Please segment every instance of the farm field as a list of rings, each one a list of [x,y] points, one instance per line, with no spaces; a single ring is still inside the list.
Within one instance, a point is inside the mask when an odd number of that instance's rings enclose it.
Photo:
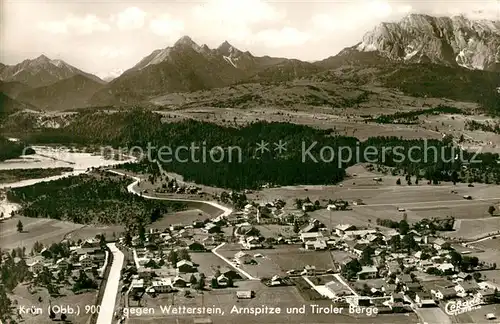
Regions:
[[[498,250],[498,251],[500,255],[500,236],[494,239],[489,239],[476,243],[473,244],[473,246],[481,249],[491,249]]]
[[[276,237],[279,235],[281,235],[285,237],[288,236],[295,234],[293,231],[293,226],[282,225],[272,224],[267,224],[265,225],[258,225],[254,226],[255,228],[259,230],[261,235],[264,237]]]
[[[241,265],[241,268],[249,273],[253,276],[258,278],[271,277],[274,275],[285,275],[287,271],[292,269],[301,270],[307,265],[314,266],[319,269],[327,270],[334,267],[333,257],[331,251],[309,251],[300,249],[300,245],[286,245],[284,246],[276,246],[272,249],[260,249],[245,251],[251,255],[262,254],[262,257],[257,257],[253,259],[258,263],[254,265]],[[234,255],[241,250],[241,246],[234,244],[227,244],[218,250],[220,254],[229,259],[234,258]]]
[[[47,245],[53,243],[61,241],[68,234],[83,227],[83,225],[74,223],[42,218],[31,218],[20,216],[16,216],[2,221],[0,228],[0,240],[4,249],[9,249],[17,247],[25,247],[29,252],[31,249],[33,244],[37,241]],[[23,233],[17,232],[17,224],[20,219],[24,227]],[[98,233],[97,230],[94,235]]]
[[[218,257],[211,252],[197,252],[193,253],[190,253],[191,259],[195,264],[198,264],[198,272],[203,273],[208,277],[210,277],[214,275],[216,271],[220,268],[230,268],[230,266]]]
[[[472,220],[465,219],[459,221],[458,229],[456,231],[443,233],[446,236],[450,237],[459,238],[459,237],[472,239],[481,238],[488,233],[497,233],[500,229],[500,217],[489,217],[482,219],[470,219]]]

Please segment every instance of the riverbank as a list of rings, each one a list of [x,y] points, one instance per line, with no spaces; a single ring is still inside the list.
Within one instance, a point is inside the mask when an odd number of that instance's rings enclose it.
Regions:
[[[41,174],[45,170],[54,169],[61,170],[60,174],[50,174],[49,176],[26,179],[12,182],[10,181],[0,181],[0,189],[16,188],[30,186],[42,182],[57,180],[66,177],[79,175],[87,172],[93,168],[104,167],[130,162],[136,162],[136,158],[130,157],[126,160],[111,160],[95,154],[87,153],[73,152],[69,149],[64,147],[57,148],[46,146],[32,146],[36,154],[24,156],[14,160],[8,160],[0,163],[0,174],[3,172],[16,174],[17,173],[29,169],[29,173],[37,173],[39,169]],[[18,210],[20,206],[12,203],[3,198],[0,201],[0,220],[10,218],[12,212]],[[50,173],[53,171],[46,171]]]

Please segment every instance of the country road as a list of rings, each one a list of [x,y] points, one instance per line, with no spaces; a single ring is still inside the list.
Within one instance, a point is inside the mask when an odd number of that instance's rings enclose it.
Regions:
[[[218,209],[223,211],[221,216],[226,217],[230,215],[233,211],[232,209],[212,201],[197,200],[191,199],[175,198],[171,198],[151,196],[146,194],[142,194],[133,188],[140,182],[140,178],[128,175],[124,173],[114,170],[107,170],[110,172],[118,175],[125,176],[132,178],[135,181],[126,187],[129,193],[135,194],[148,199],[162,200],[173,201],[178,201],[193,202],[207,204]]]
[[[217,248],[212,249],[212,253],[218,257],[223,261],[226,262],[226,263],[237,271],[239,272],[249,280],[259,280],[259,279],[254,277],[242,269],[237,266],[237,265],[226,258],[217,252],[218,249],[225,245],[225,243],[221,243],[221,244],[216,247]]]
[[[100,307],[100,311],[97,320],[96,324],[111,324],[113,320],[113,316],[115,309],[116,298],[118,293],[119,284],[121,272],[124,260],[124,254],[117,248],[115,243],[108,243],[107,245],[113,255],[113,259],[108,277],[106,286],[102,301]]]

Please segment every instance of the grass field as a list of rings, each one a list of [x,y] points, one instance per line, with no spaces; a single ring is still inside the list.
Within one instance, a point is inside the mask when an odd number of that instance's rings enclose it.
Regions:
[[[494,233],[500,231],[500,217],[487,217],[489,218],[466,220],[468,219],[461,220],[458,230],[451,232],[444,233],[446,236],[453,237],[460,237],[473,239],[482,237],[488,233]]]
[[[53,306],[70,306],[76,310],[77,306],[80,308],[80,315],[68,315],[67,320],[77,324],[84,324],[90,319],[90,309],[86,310],[85,306],[90,305],[94,305],[97,295],[97,291],[75,295],[69,291],[68,295],[57,298],[50,297],[46,289],[39,289],[37,293],[31,294],[24,285],[19,285],[13,292],[13,294],[9,296],[11,300],[17,301],[18,309],[23,306],[26,307],[30,307],[34,306],[43,310],[41,314],[23,314],[24,323],[37,324],[54,323],[48,316],[47,309],[50,301]],[[60,320],[60,314],[57,314],[56,319]],[[43,298],[41,302],[37,301],[39,297]]]
[[[166,214],[161,218],[149,226],[147,227],[163,230],[173,224],[190,224],[196,220],[203,220],[211,217],[209,214],[199,209],[191,209],[182,211],[171,213]]]
[[[25,247],[29,252],[33,244],[37,241],[45,244],[49,244],[61,241],[68,234],[83,227],[84,225],[54,220],[50,219],[19,217],[18,216],[3,221],[0,226],[0,239],[2,246],[2,248],[9,249],[16,247]],[[20,219],[24,226],[24,231],[21,233],[17,232],[17,224]],[[97,230],[94,235],[98,233]]]
[[[32,218],[19,216],[0,221],[0,240],[2,248],[9,249],[16,247],[25,247],[29,252],[36,241],[49,245],[67,238],[74,241],[83,240],[101,234],[105,235],[108,240],[112,240],[125,230],[122,225],[99,226],[77,224],[70,222],[44,218]],[[173,213],[166,214],[163,218],[147,227],[163,230],[171,224],[178,223],[182,223],[187,224],[196,219],[204,219],[211,216],[210,215],[198,209],[194,209]],[[17,224],[20,219],[25,229],[22,233],[17,232]]]
[[[211,252],[201,252],[197,253],[190,253],[191,258],[194,263],[198,264],[198,272],[203,273],[209,278],[214,275],[218,268],[223,267],[230,267],[225,262]]]
[[[257,265],[241,265],[242,269],[254,276],[259,278],[268,277],[275,275],[285,275],[288,270],[295,269],[301,270],[307,265],[316,266],[316,268],[326,270],[334,267],[333,258],[330,251],[309,251],[300,249],[300,245],[293,245],[291,246],[276,246],[272,249],[259,249],[247,251],[250,255],[260,254],[264,257],[253,258],[257,261]],[[217,251],[228,259],[232,259],[237,252],[241,250],[241,246],[236,244],[227,244]]]
[[[498,323],[498,318],[500,315],[500,304],[495,304],[491,305],[484,305],[479,309],[468,312],[455,317],[458,323]],[[489,313],[493,313],[497,316],[497,320],[487,320],[485,315]]]

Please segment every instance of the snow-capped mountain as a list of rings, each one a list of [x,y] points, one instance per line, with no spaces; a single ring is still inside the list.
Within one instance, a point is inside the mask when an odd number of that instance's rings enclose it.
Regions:
[[[109,82],[115,79],[121,75],[123,74],[124,70],[122,69],[114,69],[112,70],[107,72],[99,73],[97,75],[98,77],[107,82]]]
[[[500,21],[476,20],[470,20],[463,16],[447,17],[435,17],[418,14],[410,14],[397,23],[381,23],[372,30],[364,35],[361,42],[355,48],[360,51],[376,51],[393,60],[421,63],[429,62],[454,66],[458,65],[470,69],[500,71]]]
[[[0,80],[7,82],[15,81],[23,83],[31,87],[36,87],[48,85],[77,75],[81,75],[100,83],[104,83],[104,81],[94,75],[84,72],[69,64],[61,60],[52,60],[44,55],[42,55],[34,59],[28,59],[16,65],[6,65],[0,68]]]

